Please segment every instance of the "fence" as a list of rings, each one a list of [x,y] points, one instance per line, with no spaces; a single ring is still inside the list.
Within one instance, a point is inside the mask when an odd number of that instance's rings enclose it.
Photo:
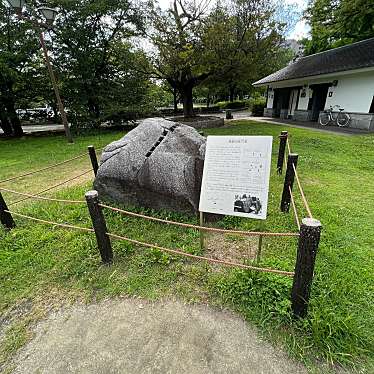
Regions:
[[[88,146],[88,154],[91,161],[92,169],[47,188],[34,194],[21,192],[8,188],[1,187],[3,183],[30,176],[68,163],[87,155],[82,154],[67,160],[33,171],[6,179],[0,181],[0,220],[7,230],[15,227],[13,216],[27,219],[44,224],[91,233],[95,233],[98,247],[103,263],[110,264],[113,260],[113,255],[111,239],[121,240],[147,248],[153,248],[168,253],[196,260],[249,270],[270,273],[282,276],[294,277],[291,295],[292,309],[295,316],[302,317],[306,316],[314,269],[315,260],[320,238],[321,226],[320,222],[313,217],[297,171],[298,154],[292,153],[287,131],[281,131],[277,165],[277,171],[280,176],[283,172],[283,168],[286,167],[283,190],[280,207],[281,211],[287,213],[292,205],[295,220],[298,228],[298,232],[277,232],[228,230],[204,226],[201,218],[200,225],[196,225],[172,221],[149,216],[117,208],[101,203],[97,191],[88,191],[85,195],[85,200],[70,200],[46,197],[41,195],[92,171],[96,175],[98,168],[96,152],[93,146]],[[148,220],[168,225],[172,225],[187,228],[199,230],[202,246],[205,232],[211,232],[259,237],[259,243],[258,256],[260,256],[262,237],[298,237],[298,247],[295,268],[294,272],[262,267],[222,260],[191,254],[178,249],[172,249],[153,244],[140,241],[108,232],[103,209],[111,210],[116,213]],[[93,228],[84,227],[63,223],[53,222],[39,218],[33,217],[10,210],[3,197],[1,191],[22,196],[22,198],[8,205],[11,206],[28,199],[32,199],[63,203],[64,204],[77,204],[86,205],[91,219]],[[308,216],[300,221],[298,212],[293,193],[295,179],[304,206]]]

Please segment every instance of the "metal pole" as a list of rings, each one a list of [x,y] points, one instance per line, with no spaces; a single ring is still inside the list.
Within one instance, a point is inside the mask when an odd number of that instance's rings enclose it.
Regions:
[[[44,36],[42,31],[40,31],[39,36],[40,42],[44,53],[45,61],[50,77],[52,83],[60,113],[66,136],[69,143],[73,143],[73,139],[70,130],[67,120],[66,113],[62,102],[57,84],[56,78],[51,65],[44,39]]]

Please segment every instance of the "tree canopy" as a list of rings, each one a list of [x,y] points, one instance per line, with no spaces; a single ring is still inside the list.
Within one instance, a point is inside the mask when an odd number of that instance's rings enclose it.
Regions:
[[[307,55],[323,51],[373,37],[374,37],[374,0],[313,0],[310,4],[306,11],[305,16],[311,27],[311,39],[304,39],[305,53]]]
[[[283,36],[282,31],[284,25],[274,17],[276,9],[273,3],[266,0],[232,0],[225,2],[217,2],[213,7],[204,1],[199,2],[187,0],[174,0],[168,10],[164,11],[157,7],[153,9],[151,17],[152,27],[150,38],[154,48],[151,58],[153,66],[153,72],[155,76],[168,82],[171,87],[179,92],[183,100],[185,117],[193,115],[192,96],[193,88],[203,83],[208,89],[220,90],[225,89],[229,94],[231,99],[240,91],[251,91],[251,82],[275,69],[279,60],[278,56],[282,51]]]
[[[208,96],[220,94],[231,99],[238,95],[251,93],[253,81],[267,74],[286,63],[288,55],[283,46],[285,25],[284,18],[293,12],[280,12],[274,1],[264,0],[228,0],[213,2],[206,0],[173,0],[168,10],[161,10],[156,3],[139,0],[43,0],[44,5],[57,8],[59,14],[53,26],[47,29],[40,25],[41,18],[35,9],[43,3],[39,0],[27,0],[23,19],[18,19],[9,8],[0,4],[0,125],[7,135],[23,135],[16,109],[45,105],[52,107],[56,118],[58,113],[56,101],[40,47],[39,37],[42,30],[64,104],[67,109],[69,121],[77,125],[83,124],[97,126],[105,121],[115,119],[128,119],[149,113],[156,103],[160,106],[167,104],[173,95],[175,106],[178,98],[183,99],[185,116],[193,116],[193,89],[199,86]]]

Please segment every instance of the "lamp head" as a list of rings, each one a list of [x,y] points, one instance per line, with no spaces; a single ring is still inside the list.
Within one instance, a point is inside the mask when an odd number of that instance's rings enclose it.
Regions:
[[[25,4],[25,0],[6,0],[7,2],[17,14],[21,14],[22,12],[22,10]]]
[[[46,20],[46,22],[48,25],[52,25],[58,13],[58,12],[56,9],[48,7],[42,7],[38,8],[38,10],[43,16]]]

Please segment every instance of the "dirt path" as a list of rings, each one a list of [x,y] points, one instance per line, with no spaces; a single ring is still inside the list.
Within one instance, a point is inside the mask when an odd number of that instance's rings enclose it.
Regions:
[[[130,299],[117,299],[89,305],[77,305],[63,309],[51,315],[36,327],[34,339],[23,348],[15,358],[15,373],[29,374],[34,373],[62,374],[71,373],[127,373],[190,373],[244,373],[249,374],[306,373],[306,368],[288,359],[286,355],[260,339],[256,332],[242,320],[231,313],[204,306],[185,305],[170,301],[153,303]]]

